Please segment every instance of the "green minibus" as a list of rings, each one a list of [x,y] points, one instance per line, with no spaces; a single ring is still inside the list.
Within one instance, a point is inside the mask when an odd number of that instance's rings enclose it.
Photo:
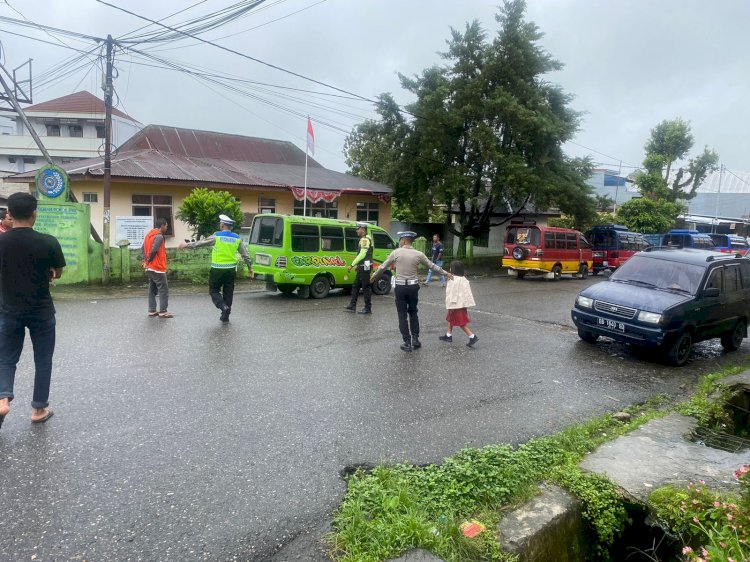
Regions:
[[[347,272],[347,267],[358,253],[359,239],[356,233],[356,221],[267,213],[256,215],[253,220],[248,248],[253,261],[253,270],[257,279],[265,280],[267,289],[288,294],[298,289],[301,296],[310,296],[317,299],[326,297],[332,288],[351,290],[356,275],[354,271]],[[370,225],[367,230],[374,243],[373,261],[379,266],[397,245],[385,230],[375,225]],[[375,294],[387,294],[391,288],[391,271],[382,275],[372,289]]]

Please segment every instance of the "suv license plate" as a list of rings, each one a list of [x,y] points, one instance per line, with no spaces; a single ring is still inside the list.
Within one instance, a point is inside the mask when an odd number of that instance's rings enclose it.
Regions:
[[[611,329],[623,332],[625,331],[625,327],[624,323],[602,318],[597,318],[599,326],[604,326]]]

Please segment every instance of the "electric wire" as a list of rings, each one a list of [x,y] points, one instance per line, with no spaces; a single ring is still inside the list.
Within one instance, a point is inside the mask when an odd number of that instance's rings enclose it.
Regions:
[[[263,27],[287,18],[312,8],[327,1],[328,0],[320,0],[315,3],[285,15],[244,30],[221,36],[211,39],[215,41],[237,36]],[[199,43],[193,43],[174,47],[165,47],[153,49],[154,51],[163,52],[178,49],[182,49],[201,44]]]

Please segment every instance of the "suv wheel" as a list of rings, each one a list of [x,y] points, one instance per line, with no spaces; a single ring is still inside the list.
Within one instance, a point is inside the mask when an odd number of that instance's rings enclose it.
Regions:
[[[732,330],[721,337],[721,344],[725,351],[736,351],[741,345],[746,333],[746,323],[744,319],[739,319]]]
[[[666,357],[668,364],[675,366],[681,366],[685,364],[689,358],[693,343],[692,336],[689,332],[685,332],[676,338],[667,350],[667,355]]]

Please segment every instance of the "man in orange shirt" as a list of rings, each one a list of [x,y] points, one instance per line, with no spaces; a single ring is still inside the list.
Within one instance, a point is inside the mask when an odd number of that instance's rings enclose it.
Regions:
[[[174,317],[168,310],[168,290],[166,245],[165,236],[169,227],[166,219],[158,218],[155,222],[155,228],[146,233],[143,245],[143,252],[144,258],[143,266],[149,279],[148,304],[148,316],[153,317],[170,318]],[[157,293],[159,297],[159,308],[158,313],[156,299]]]

